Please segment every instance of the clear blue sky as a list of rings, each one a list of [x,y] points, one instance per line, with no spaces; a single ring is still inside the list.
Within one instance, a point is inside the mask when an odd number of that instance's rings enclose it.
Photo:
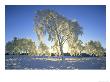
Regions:
[[[56,11],[60,14],[63,15],[69,19],[77,19],[77,20],[83,28],[83,30],[84,34],[79,38],[84,42],[88,42],[86,41],[93,40],[100,41],[103,47],[106,47],[106,7],[102,5],[94,5],[88,6],[90,5],[82,6],[51,6],[22,6],[20,5],[16,6],[12,5],[14,6],[6,6],[5,9],[5,24],[6,28],[5,30],[6,36],[5,34],[6,42],[11,41],[15,36],[21,38],[30,38],[34,41],[38,40],[37,39],[37,37],[34,31],[33,32],[34,26],[34,22],[33,20],[35,15],[35,11],[40,10],[47,9],[51,9]],[[47,41],[46,39],[46,43],[49,44],[51,44]]]

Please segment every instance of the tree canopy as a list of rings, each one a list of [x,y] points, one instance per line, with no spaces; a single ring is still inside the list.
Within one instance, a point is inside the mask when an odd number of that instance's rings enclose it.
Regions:
[[[32,54],[36,54],[36,47],[35,42],[34,42],[30,39],[23,39],[25,38],[20,39],[15,37],[14,40],[11,41],[6,43],[6,52],[10,53],[11,54],[19,54],[23,53]]]
[[[103,56],[105,53],[105,49],[104,49],[99,41],[92,41],[92,40],[88,42],[85,44],[85,49],[84,49],[86,53],[91,54],[89,55],[95,54],[97,56]]]
[[[42,11],[37,11],[37,14],[36,12],[34,23],[35,21],[35,31],[37,35],[40,42],[44,43],[43,39],[45,36],[47,32],[48,36],[48,40],[50,41],[54,41],[57,46],[58,44],[59,50],[59,54],[62,55],[63,55],[63,44],[67,41],[69,45],[70,41],[74,42],[78,40],[78,36],[83,34],[82,28],[77,21],[73,21],[68,19],[62,15],[61,15],[55,11],[51,10],[40,10]]]

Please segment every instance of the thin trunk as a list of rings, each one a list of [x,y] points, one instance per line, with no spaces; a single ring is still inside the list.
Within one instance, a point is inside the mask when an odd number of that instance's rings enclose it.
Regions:
[[[57,33],[58,43],[60,50],[60,55],[62,56],[62,60],[64,60],[63,55],[64,55],[63,52],[63,45],[62,41],[60,37],[60,35],[58,35],[58,31],[56,30]]]
[[[62,60],[64,60],[64,59],[63,55],[64,57],[63,50],[63,46],[60,42],[59,46],[60,48],[60,55],[62,56]]]
[[[58,43],[59,43],[60,54],[59,52],[60,56],[62,56],[62,60],[64,60],[63,55],[63,46],[60,41],[59,39]]]

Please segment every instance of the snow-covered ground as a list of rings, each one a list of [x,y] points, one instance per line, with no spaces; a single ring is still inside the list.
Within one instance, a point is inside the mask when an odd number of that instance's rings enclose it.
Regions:
[[[100,58],[94,57],[82,57],[84,58],[78,57],[65,57],[65,60],[63,61],[62,62],[60,58],[62,57],[57,58],[59,57],[52,57],[48,58],[47,56],[42,57],[38,56],[34,56],[20,55],[14,56],[16,55],[6,55],[5,58],[5,69],[62,69],[60,70],[65,69],[106,69],[106,58],[104,57],[98,57]]]

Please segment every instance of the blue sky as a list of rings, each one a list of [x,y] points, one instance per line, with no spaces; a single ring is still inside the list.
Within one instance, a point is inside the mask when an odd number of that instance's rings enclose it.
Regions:
[[[30,5],[24,6],[20,5],[16,6],[15,5],[11,6],[12,5],[7,5],[5,8],[5,38],[6,42],[9,41],[11,41],[15,36],[19,38],[30,38],[34,41],[38,40],[37,39],[37,37],[34,31],[34,20],[33,20],[35,15],[35,11],[40,10],[47,9],[51,9],[56,11],[60,14],[63,15],[69,19],[74,20],[72,19],[76,19],[83,28],[84,35],[83,33],[83,35],[79,37],[84,43],[90,40],[93,40],[100,41],[103,47],[106,47],[106,7],[103,5],[89,5],[83,6],[85,5],[79,6],[81,5],[71,6],[73,5],[67,6],[56,6],[58,5],[50,6],[34,6]],[[46,40],[45,39],[47,45],[51,43]]]

